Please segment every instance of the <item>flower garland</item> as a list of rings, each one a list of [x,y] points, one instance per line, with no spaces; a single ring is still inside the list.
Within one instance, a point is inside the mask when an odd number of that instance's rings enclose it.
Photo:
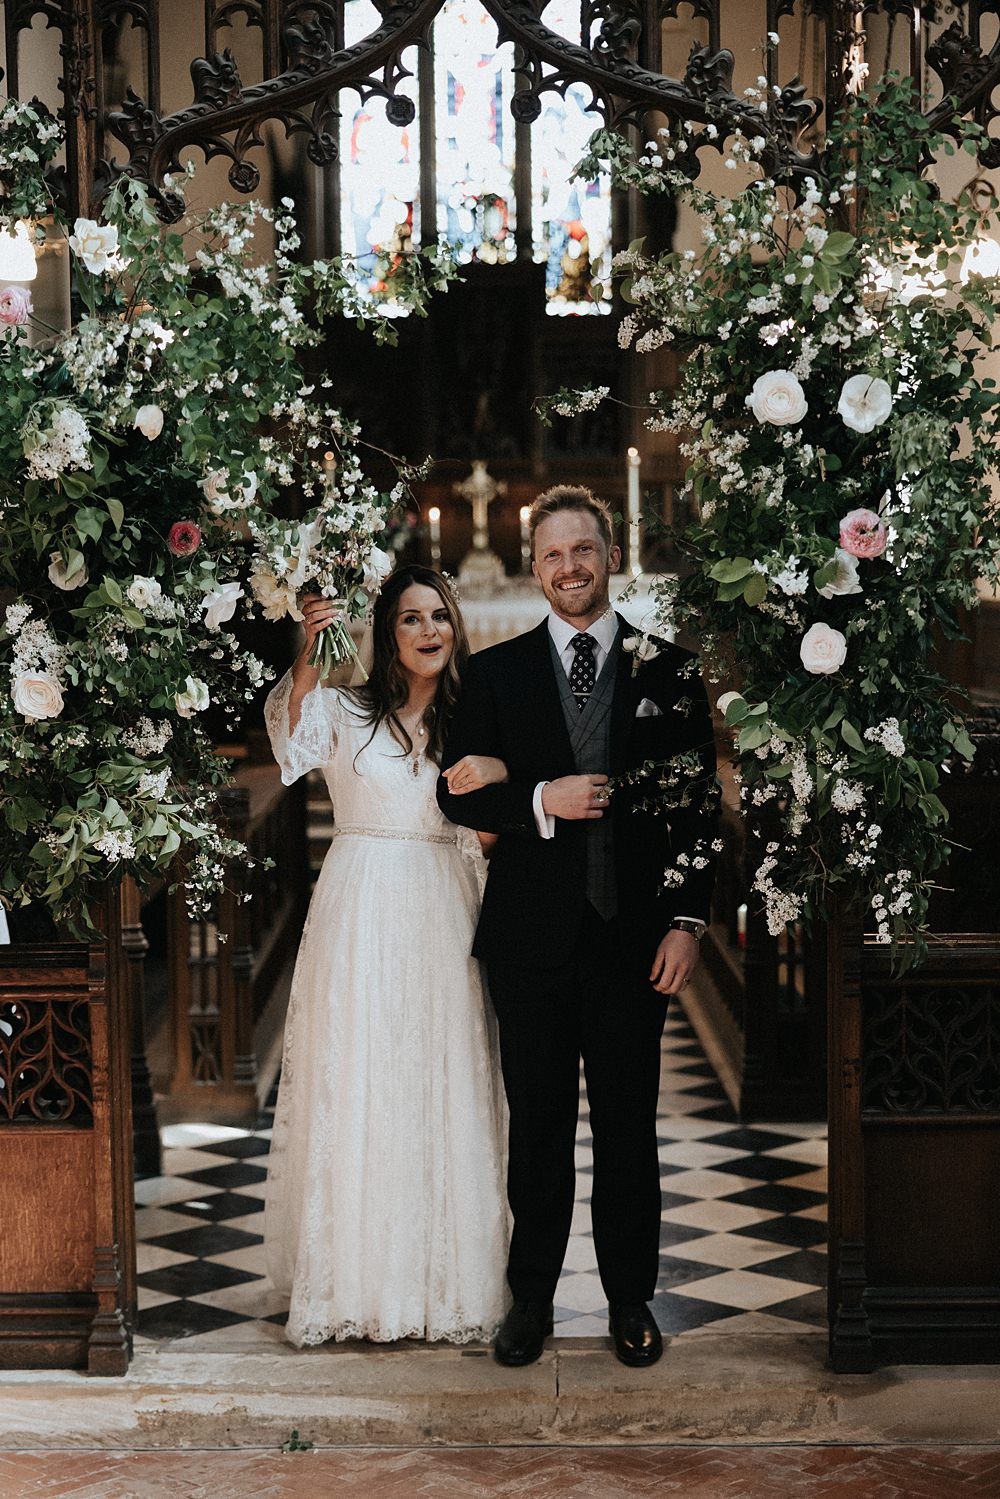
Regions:
[[[379,493],[362,473],[360,433],[333,404],[331,378],[305,376],[303,358],[320,343],[322,322],[344,312],[370,320],[377,338],[394,340],[392,321],[368,309],[350,267],[339,261],[301,264],[292,203],[225,205],[187,218],[180,231],[162,232],[142,186],[123,178],[106,198],[101,222],[78,218],[68,236],[79,319],[66,334],[38,325],[25,288],[0,286],[0,897],[6,907],[40,901],[74,932],[86,929],[88,904],[108,881],[166,871],[180,853],[193,914],[206,913],[232,859],[246,851],[225,836],[216,818],[215,791],[229,777],[200,718],[211,707],[240,710],[271,674],[228,626],[261,604],[266,618],[297,615],[296,588],[308,584],[343,599],[345,620],[363,613],[384,569],[378,543],[411,473],[402,464],[392,492]],[[41,202],[45,166],[58,142],[42,113],[10,99],[0,106],[0,225],[27,213],[60,215],[51,201]],[[325,516],[324,548],[297,580],[265,570],[263,552],[270,548],[272,569],[295,525],[283,517],[292,494],[318,506]],[[397,297],[417,309],[455,274],[447,253],[434,250],[410,257],[394,278]],[[272,235],[273,251],[263,260],[258,241]]]
[[[674,538],[687,562],[682,575],[657,585],[662,622],[698,637],[710,675],[736,685],[718,703],[734,735],[742,803],[776,813],[781,831],[766,844],[753,882],[774,935],[791,922],[826,912],[832,893],[861,898],[880,942],[895,944],[900,964],[922,955],[932,877],[948,858],[947,815],[937,789],[951,757],[970,758],[973,750],[950,688],[932,664],[935,636],[960,637],[959,611],[977,602],[977,583],[996,584],[998,527],[989,481],[996,468],[999,396],[980,366],[998,312],[997,281],[962,268],[963,254],[995,219],[997,200],[978,181],[948,203],[924,174],[925,162],[956,149],[943,135],[930,132],[906,82],[888,78],[848,105],[828,137],[829,178],[805,183],[798,197],[757,165],[766,143],[737,134],[728,123],[664,131],[636,157],[620,137],[600,131],[579,170],[586,175],[608,162],[618,184],[678,194],[698,215],[702,248],[648,258],[637,244],[616,258],[614,269],[629,307],[619,342],[640,352],[668,345],[683,356],[677,390],[653,393],[648,427],[679,434],[696,521]],[[725,167],[745,172],[749,185],[734,196],[703,190],[689,179],[695,152],[713,142],[725,148]],[[960,148],[974,154],[978,126],[955,120]],[[565,410],[570,394],[562,390],[548,405]],[[763,116],[770,106],[763,79],[758,101]]]

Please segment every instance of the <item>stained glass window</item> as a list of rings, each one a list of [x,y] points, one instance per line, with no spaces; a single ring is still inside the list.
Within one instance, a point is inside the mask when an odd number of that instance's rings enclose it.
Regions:
[[[437,231],[458,250],[460,259],[502,263],[514,258],[515,205],[514,196],[515,125],[509,109],[514,86],[512,44],[496,45],[496,24],[475,0],[447,0],[433,27],[434,58]]]
[[[341,95],[341,234],[344,253],[361,258],[369,297],[393,314],[392,275],[400,257],[419,244],[443,238],[456,248],[459,260],[504,263],[515,258],[516,205],[515,200],[516,129],[509,107],[516,87],[512,44],[496,45],[496,24],[476,0],[446,0],[432,28],[433,60],[411,47],[402,57],[405,68],[433,68],[433,121],[424,125],[428,154],[434,157],[435,201],[420,205],[420,116],[403,129],[387,123],[383,101],[376,97],[359,106],[353,93]],[[604,288],[611,268],[611,192],[606,178],[593,183],[571,182],[570,176],[600,118],[586,109],[589,96],[585,86],[571,83],[565,94],[542,94],[542,115],[524,135],[531,161],[531,241],[534,260],[546,263],[546,311],[555,315],[604,313],[611,310]],[[372,0],[349,0],[345,7],[345,41],[351,46],[378,28],[382,19]],[[543,13],[544,22],[569,39],[579,41],[579,12],[576,0],[552,0]],[[417,103],[417,79],[406,79],[400,89]]]
[[[400,128],[386,120],[384,100],[374,97],[360,104],[356,93],[341,94],[341,239],[343,254],[356,257],[363,275],[363,287],[371,301],[379,303],[383,314],[397,314],[392,294],[392,274],[401,257],[419,243],[419,122]],[[348,47],[364,39],[382,24],[381,16],[371,0],[351,0],[345,7],[345,40]],[[404,80],[398,89],[416,102],[417,47],[406,49],[401,61],[415,75]]]
[[[572,83],[563,96],[554,92],[541,94],[542,113],[532,127],[532,183],[533,251],[535,260],[546,262],[546,311],[553,315],[611,312],[611,303],[606,291],[611,259],[611,192],[609,179],[603,175],[595,182],[571,181],[572,169],[585,153],[589,138],[602,123],[600,116],[587,110],[589,91],[581,83]],[[571,41],[579,42],[579,5],[570,0],[552,0],[541,15],[544,23]]]

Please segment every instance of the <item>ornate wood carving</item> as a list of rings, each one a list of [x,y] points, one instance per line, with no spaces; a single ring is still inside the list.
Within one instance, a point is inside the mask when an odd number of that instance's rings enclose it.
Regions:
[[[85,1125],[92,1121],[92,1060],[88,995],[84,994],[58,998],[22,996],[0,999],[0,1122],[23,1121],[38,1123]]]
[[[936,982],[901,985],[873,985],[865,990],[863,1106],[866,1114],[911,1115],[977,1113],[1000,1115],[1000,985],[950,983],[942,972]]]

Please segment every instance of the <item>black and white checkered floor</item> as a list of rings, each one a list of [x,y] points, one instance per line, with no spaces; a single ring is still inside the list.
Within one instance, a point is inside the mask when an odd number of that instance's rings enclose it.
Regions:
[[[663,1186],[660,1283],[653,1310],[665,1335],[691,1335],[706,1327],[729,1332],[819,1330],[825,1319],[826,1126],[805,1124],[739,1126],[692,1029],[678,1009],[668,1021],[664,1038],[663,1079],[658,1127]],[[193,1123],[170,1126],[164,1132],[166,1176],[137,1183],[139,1341],[180,1339],[205,1350],[282,1346],[286,1303],[266,1279],[261,1235],[272,1112],[267,1109],[254,1132]],[[591,1138],[584,1106],[577,1141],[577,1207],[556,1306],[557,1336],[606,1336],[606,1306],[595,1264],[589,1217]]]

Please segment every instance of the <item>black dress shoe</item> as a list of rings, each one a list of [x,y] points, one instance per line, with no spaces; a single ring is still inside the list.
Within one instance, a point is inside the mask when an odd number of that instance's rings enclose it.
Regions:
[[[553,1304],[527,1301],[515,1301],[499,1330],[494,1343],[494,1356],[499,1363],[513,1367],[527,1365],[537,1360],[542,1352],[545,1337],[553,1332]]]
[[[663,1347],[661,1334],[649,1308],[645,1303],[612,1303],[609,1308],[609,1330],[613,1339],[617,1358],[624,1364],[634,1367],[648,1366],[656,1362],[661,1356]]]

